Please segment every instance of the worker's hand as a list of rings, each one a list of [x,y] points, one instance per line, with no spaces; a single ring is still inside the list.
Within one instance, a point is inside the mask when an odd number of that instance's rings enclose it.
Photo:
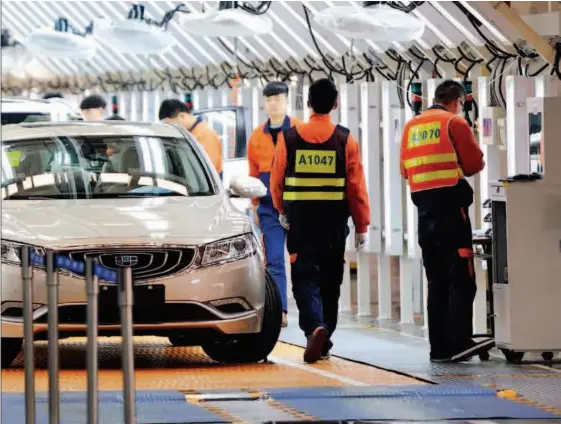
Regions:
[[[281,224],[287,232],[289,230],[289,226],[288,219],[286,215],[279,215],[279,220]]]
[[[355,233],[355,248],[357,252],[362,252],[367,249],[366,248],[369,240],[368,233]]]
[[[258,209],[258,205],[252,205],[251,209],[252,211],[253,218],[254,224],[258,229],[260,221],[259,223]]]

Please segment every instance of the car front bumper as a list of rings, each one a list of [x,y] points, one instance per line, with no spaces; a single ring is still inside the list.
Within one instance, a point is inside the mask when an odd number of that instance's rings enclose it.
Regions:
[[[143,305],[136,304],[133,308],[135,334],[157,334],[198,330],[206,330],[228,335],[261,332],[265,293],[265,272],[261,258],[257,254],[245,259],[217,266],[192,270],[158,281],[152,281],[134,285],[135,292],[143,291]],[[87,327],[86,319],[87,299],[85,279],[59,273],[58,315],[60,336],[85,334]],[[21,268],[17,266],[2,264],[2,312],[1,323],[2,337],[24,337]],[[41,339],[46,336],[48,319],[46,275],[44,271],[35,269],[33,273],[34,334],[43,333]],[[114,285],[100,284],[98,333],[118,333],[120,329],[118,301],[115,297],[110,309],[101,302],[104,290],[114,290]],[[159,303],[150,304],[150,293],[151,289],[158,289],[162,295]]]

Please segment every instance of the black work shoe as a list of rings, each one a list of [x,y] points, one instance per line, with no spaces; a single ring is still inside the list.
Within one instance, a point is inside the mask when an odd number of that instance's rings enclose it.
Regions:
[[[321,359],[326,360],[330,358],[330,351],[333,346],[333,343],[329,340],[327,340],[324,344],[323,349],[322,347]]]
[[[486,339],[477,342],[473,342],[466,348],[452,356],[451,360],[454,362],[459,362],[466,361],[470,359],[475,356],[488,351],[493,348],[495,343],[493,339]]]
[[[328,336],[328,330],[324,327],[317,327],[314,331],[308,338],[307,346],[304,355],[304,361],[308,363],[315,363],[321,358],[322,354],[322,350],[326,340]]]

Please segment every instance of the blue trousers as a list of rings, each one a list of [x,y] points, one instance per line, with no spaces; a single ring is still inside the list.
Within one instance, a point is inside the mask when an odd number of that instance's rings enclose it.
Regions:
[[[295,261],[291,266],[292,286],[293,294],[299,310],[299,325],[306,337],[312,334],[315,329],[321,326],[326,327],[330,338],[336,328],[338,316],[338,304],[344,270],[344,255],[337,252],[318,252],[314,254],[298,254]],[[327,350],[332,345],[327,342]]]
[[[268,271],[270,272],[280,291],[283,311],[287,312],[287,281],[285,263],[285,250],[286,232],[280,223],[278,213],[272,205],[266,204],[261,204],[257,210],[259,221],[259,225],[263,238],[265,252],[266,264]]]

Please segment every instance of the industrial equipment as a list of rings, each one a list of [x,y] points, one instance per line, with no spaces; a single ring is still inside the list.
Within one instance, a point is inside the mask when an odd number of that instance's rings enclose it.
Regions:
[[[550,361],[556,351],[561,351],[561,327],[559,323],[559,312],[561,308],[561,168],[559,164],[561,157],[561,144],[558,137],[561,132],[561,97],[538,97],[527,99],[529,133],[522,142],[530,151],[531,175],[518,175],[490,183],[490,193],[492,213],[492,291],[495,341],[509,362],[520,363],[526,352],[540,352],[545,361]]]

